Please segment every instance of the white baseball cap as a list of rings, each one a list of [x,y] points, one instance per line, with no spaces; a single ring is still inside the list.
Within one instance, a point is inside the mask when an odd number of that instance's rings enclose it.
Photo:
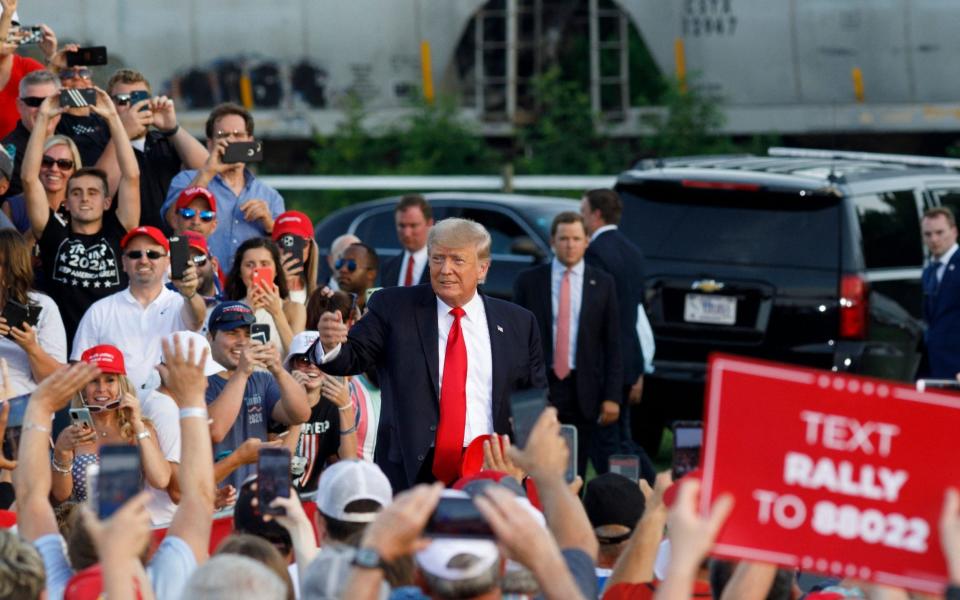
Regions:
[[[501,558],[496,542],[488,539],[438,537],[433,539],[427,548],[415,554],[415,558],[420,569],[436,577],[446,581],[460,581],[472,579],[480,576],[487,571]],[[464,491],[446,489],[441,495],[445,498],[470,498]],[[460,565],[454,559],[461,556],[471,557]]]
[[[199,357],[203,350],[207,349],[207,357],[204,366],[204,376],[210,376],[227,370],[212,358],[212,352],[208,341],[206,337],[196,332],[190,331],[178,331],[164,336],[164,339],[180,353],[186,355],[188,350],[190,341],[193,341],[194,355],[195,359]],[[175,339],[179,339],[179,346],[178,348]]]
[[[291,368],[291,361],[294,356],[305,354],[316,341],[319,337],[319,332],[315,331],[306,331],[296,334],[290,343],[290,350],[284,361],[284,368],[289,371]]]
[[[345,510],[349,504],[358,500],[373,500],[382,508],[392,503],[393,493],[391,484],[377,464],[357,459],[338,461],[324,470],[319,479],[316,500],[318,510],[325,516],[341,521],[356,523],[368,523],[374,520],[380,510],[362,513]]]

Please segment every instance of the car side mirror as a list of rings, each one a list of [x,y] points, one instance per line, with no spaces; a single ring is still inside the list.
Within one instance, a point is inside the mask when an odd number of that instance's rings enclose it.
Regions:
[[[538,261],[543,260],[547,255],[529,236],[518,236],[513,242],[510,247],[511,254],[524,255],[533,257]]]

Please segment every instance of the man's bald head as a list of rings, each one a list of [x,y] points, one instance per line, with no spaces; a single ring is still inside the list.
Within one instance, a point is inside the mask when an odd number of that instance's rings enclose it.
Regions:
[[[327,258],[328,263],[331,269],[335,269],[334,264],[337,259],[341,257],[346,248],[353,244],[362,242],[357,236],[350,234],[344,234],[334,239],[330,247],[330,251]]]

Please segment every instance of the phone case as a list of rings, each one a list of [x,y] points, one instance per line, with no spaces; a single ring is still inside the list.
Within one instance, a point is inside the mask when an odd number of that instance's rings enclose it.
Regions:
[[[189,254],[189,249],[187,237],[175,236],[169,238],[170,250],[170,257],[171,279],[179,280],[183,278],[184,273],[188,266]]]

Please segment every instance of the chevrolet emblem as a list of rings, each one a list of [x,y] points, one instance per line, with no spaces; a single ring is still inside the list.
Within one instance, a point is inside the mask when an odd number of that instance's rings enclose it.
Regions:
[[[707,293],[712,293],[721,290],[725,287],[725,284],[711,279],[707,279],[703,280],[694,281],[691,285],[691,289],[701,291]]]

